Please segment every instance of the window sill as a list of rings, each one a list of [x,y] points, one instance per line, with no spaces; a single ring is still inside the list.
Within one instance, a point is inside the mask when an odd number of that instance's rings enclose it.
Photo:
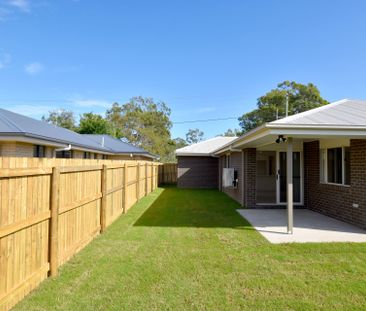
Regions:
[[[325,182],[320,182],[320,184],[325,185],[338,186],[348,188],[352,187],[350,185],[342,184],[335,183]]]

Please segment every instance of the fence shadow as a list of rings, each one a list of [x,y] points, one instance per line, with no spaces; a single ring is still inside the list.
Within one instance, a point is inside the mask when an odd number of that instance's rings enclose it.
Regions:
[[[231,199],[221,192],[217,190],[208,190],[182,189],[166,186],[161,194],[147,210],[142,215],[135,223],[134,226],[178,227],[217,228],[217,227],[228,228],[241,228],[250,227],[249,223],[245,220],[237,213],[236,209],[240,207],[238,203]]]

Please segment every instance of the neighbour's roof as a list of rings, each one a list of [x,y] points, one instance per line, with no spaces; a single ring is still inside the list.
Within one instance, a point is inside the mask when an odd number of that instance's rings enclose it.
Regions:
[[[349,125],[358,126],[366,126],[366,101],[364,100],[343,99],[339,101],[294,115],[268,123],[268,125],[281,125],[279,124],[288,125],[334,125],[345,126]]]
[[[176,150],[176,155],[179,156],[210,156],[218,149],[226,145],[236,139],[238,137],[228,137],[218,136],[198,143],[181,148]]]
[[[109,149],[113,151],[113,153],[122,154],[139,154],[153,157],[155,156],[151,154],[143,149],[122,141],[122,140],[115,138],[109,135],[104,134],[100,135],[94,134],[83,134],[82,136],[88,137],[90,139],[98,143],[99,145]]]
[[[0,135],[13,136],[25,136],[31,138],[39,139],[57,143],[69,145],[69,144],[83,148],[107,152],[111,152],[97,143],[89,138],[67,129],[52,125],[45,122],[33,119],[4,109],[0,109]]]
[[[152,157],[157,157],[144,150],[127,143],[123,142],[108,135],[84,135],[76,133],[76,132],[40,121],[6,110],[0,108],[0,136],[19,137],[23,137],[46,141],[51,144],[61,145],[71,145],[74,150],[74,147],[83,149],[92,150],[110,154],[139,154]],[[101,143],[104,137],[104,144]]]

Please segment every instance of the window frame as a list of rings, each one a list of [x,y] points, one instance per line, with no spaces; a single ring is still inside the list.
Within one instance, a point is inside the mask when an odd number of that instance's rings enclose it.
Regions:
[[[84,151],[83,158],[84,159],[91,159],[91,152]]]
[[[58,158],[64,158],[69,159],[73,158],[74,154],[73,155],[73,150],[62,150],[60,151],[56,151],[56,153],[55,157]]]
[[[45,158],[46,156],[46,146],[42,145],[34,145],[33,148],[33,157],[38,158]]]
[[[351,148],[348,146],[339,146],[335,147],[325,148],[320,149],[319,166],[319,171],[320,183],[325,184],[335,185],[339,186],[350,187],[351,181],[350,175],[350,171],[348,172],[349,176],[349,184],[346,183],[346,174],[345,153],[345,148]],[[333,182],[329,182],[328,179],[328,150],[337,149],[341,147],[341,163],[342,181],[341,183]]]

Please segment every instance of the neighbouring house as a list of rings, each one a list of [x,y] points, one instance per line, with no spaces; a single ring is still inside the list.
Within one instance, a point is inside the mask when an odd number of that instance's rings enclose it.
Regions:
[[[288,230],[292,232],[293,214],[293,206],[304,207],[315,211],[361,227],[366,229],[366,101],[345,99],[311,110],[267,123],[224,145],[209,153],[219,158],[218,171],[218,188],[227,193],[242,205],[248,208],[273,208],[286,207],[288,211]],[[228,184],[223,175],[225,171],[236,172],[231,175],[234,183]],[[196,170],[195,176],[199,180],[205,178],[206,169],[199,175]]]
[[[87,137],[96,142],[101,146],[105,147],[111,150],[113,150],[113,154],[108,155],[108,159],[119,160],[150,160],[157,159],[157,156],[148,152],[143,149],[122,141],[122,140],[113,137],[109,135],[83,134],[83,136]]]
[[[5,157],[10,157],[67,158],[104,159],[127,159],[126,154],[131,159],[152,160],[158,158],[142,149],[113,138],[108,135],[82,135],[67,129],[62,128],[9,111],[0,108],[0,156]]]
[[[219,163],[219,157],[214,155],[213,152],[223,146],[234,140],[237,137],[223,137],[219,136],[214,138],[181,148],[176,150],[177,162],[177,186],[183,188],[218,188],[219,184],[219,171],[218,167]]]

